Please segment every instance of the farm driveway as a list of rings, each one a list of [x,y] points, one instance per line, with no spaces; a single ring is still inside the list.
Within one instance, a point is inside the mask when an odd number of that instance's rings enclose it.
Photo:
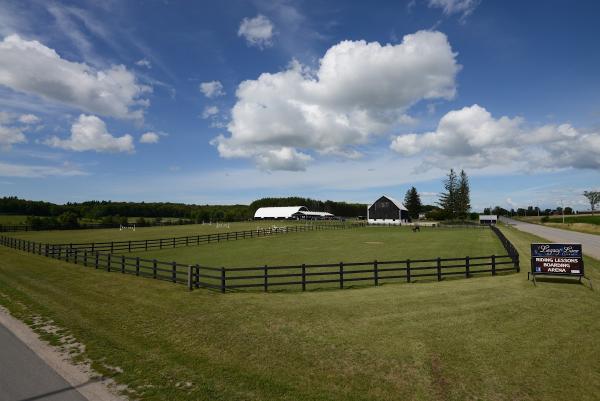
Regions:
[[[541,237],[553,242],[560,243],[581,243],[583,248],[584,255],[590,256],[596,259],[600,260],[600,235],[588,234],[565,230],[533,224],[502,217],[501,221],[511,225],[522,231],[530,233]]]

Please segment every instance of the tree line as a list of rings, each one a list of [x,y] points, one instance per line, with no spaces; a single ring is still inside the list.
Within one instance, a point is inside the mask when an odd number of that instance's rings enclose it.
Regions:
[[[252,219],[257,208],[265,206],[298,206],[303,205],[314,211],[327,211],[337,216],[348,217],[357,217],[366,214],[366,204],[359,204],[333,201],[329,200],[325,201],[297,197],[275,198],[265,198],[257,200],[248,205],[201,205],[165,202],[128,202],[92,201],[77,203],[56,204],[48,202],[27,200],[14,197],[2,197],[0,201],[0,214],[9,214],[35,216],[40,219],[30,221],[31,224],[43,224],[49,227],[71,227],[75,221],[84,219],[91,222],[106,224],[125,224],[128,217],[137,217],[140,225],[161,218],[174,218],[196,222],[221,221],[236,221]]]

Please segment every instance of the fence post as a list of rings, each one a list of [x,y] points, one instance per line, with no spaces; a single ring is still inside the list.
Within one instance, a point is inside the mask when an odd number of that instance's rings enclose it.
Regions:
[[[406,278],[408,283],[412,282],[411,281],[411,263],[410,259],[407,259],[406,262]]]
[[[306,289],[306,265],[302,263],[301,270],[302,287],[302,291],[305,291]]]
[[[145,251],[149,250],[148,249],[148,241],[146,238],[145,243]]]
[[[441,259],[439,256],[437,259],[437,275],[438,281],[440,281],[442,280],[441,265]]]
[[[156,279],[157,277],[157,260],[155,259],[153,259],[153,278]]]
[[[121,273],[125,274],[125,256],[123,255],[121,255]]]
[[[470,276],[470,257],[468,256],[466,256],[465,261],[465,274],[466,278],[469,278]]]
[[[264,287],[264,291],[267,292],[268,290],[268,266],[266,265],[264,265],[264,270],[263,268],[264,276],[264,281],[263,285]]]
[[[85,267],[89,266],[88,265],[87,256],[87,249],[84,249],[84,260],[83,262]]]
[[[176,283],[176,269],[177,265],[175,261],[173,261],[172,264],[172,282],[175,283]]]
[[[496,256],[494,255],[491,256],[492,270],[492,275],[495,276],[496,274]]]
[[[107,271],[110,272],[111,270],[111,260],[112,254],[109,253],[107,256]]]
[[[225,293],[226,289],[226,272],[224,267],[221,267],[221,292],[224,293]]]
[[[172,241],[173,243],[173,248],[177,247],[176,246],[176,240],[174,236]]]
[[[515,258],[515,265],[517,273],[520,272],[520,266],[519,255],[517,254]]]
[[[140,268],[140,258],[138,257],[136,257],[136,276],[139,276]]]
[[[200,268],[199,264],[196,264],[195,269],[195,279],[194,277],[195,283],[195,288],[199,288],[200,284]]]
[[[94,252],[95,248],[95,244],[96,243],[92,242],[92,250],[91,248],[92,254]]]
[[[45,256],[48,257],[48,251],[49,245],[47,242],[45,245]]]
[[[192,291],[193,287],[192,282],[192,269],[193,269],[192,265],[188,265],[187,280],[188,278],[188,291]]]
[[[66,254],[65,261],[68,262],[69,262],[69,257],[72,249],[70,248],[66,248]]]
[[[162,237],[159,241],[159,245],[160,243],[159,248],[160,249],[162,249],[163,240]]]
[[[111,253],[113,253],[114,249],[114,241],[111,241]]]
[[[379,285],[379,278],[378,263],[376,259],[373,264],[374,274],[374,285],[377,286]]]
[[[344,267],[343,262],[340,262],[339,267],[339,285],[340,289],[343,289],[344,287]]]
[[[99,255],[96,251],[95,256],[95,269],[98,269]]]
[[[131,250],[131,240],[129,240],[128,245],[128,251],[130,254]]]

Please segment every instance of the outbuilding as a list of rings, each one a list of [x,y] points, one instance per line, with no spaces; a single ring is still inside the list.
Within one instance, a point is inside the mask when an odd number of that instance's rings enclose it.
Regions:
[[[292,219],[296,217],[294,215],[300,212],[310,212],[306,206],[290,206],[288,207],[262,207],[257,209],[254,216],[254,219]]]
[[[493,225],[497,224],[498,216],[496,215],[479,215],[479,223],[482,225]]]
[[[409,222],[409,218],[408,211],[402,203],[389,196],[382,196],[369,206],[368,205],[367,214],[367,220],[369,224],[393,224],[398,225]]]
[[[316,212],[310,211],[306,206],[292,206],[288,207],[262,207],[256,210],[254,217],[254,219],[296,219],[317,220],[332,219],[336,217],[333,214],[325,212]]]

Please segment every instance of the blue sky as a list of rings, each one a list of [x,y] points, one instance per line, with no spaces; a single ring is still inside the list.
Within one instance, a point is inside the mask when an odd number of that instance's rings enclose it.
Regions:
[[[579,210],[587,207],[582,191],[600,187],[600,31],[596,19],[600,9],[599,2],[531,2],[476,0],[427,0],[366,2],[264,1],[190,2],[184,1],[0,1],[0,194],[60,202],[100,199],[139,201],[173,201],[202,204],[247,203],[259,197],[296,195],[325,199],[368,202],[383,193],[401,198],[411,185],[416,186],[427,203],[434,203],[448,168],[465,169],[471,178],[473,208],[478,211],[488,206],[516,207],[569,205]]]

